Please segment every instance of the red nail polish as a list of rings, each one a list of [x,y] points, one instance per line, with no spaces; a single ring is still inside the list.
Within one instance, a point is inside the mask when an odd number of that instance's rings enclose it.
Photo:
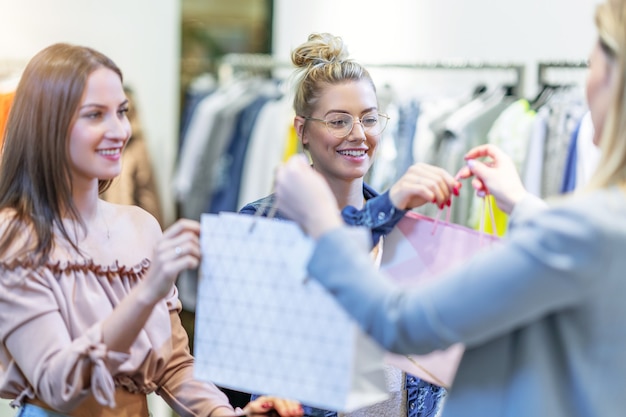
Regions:
[[[272,407],[271,403],[267,402],[264,403],[260,406],[265,409],[268,409]]]
[[[451,200],[448,200],[446,203],[446,204],[449,208],[451,205]]]
[[[456,185],[453,189],[453,193],[455,196],[459,196],[459,188],[461,187],[456,187]]]

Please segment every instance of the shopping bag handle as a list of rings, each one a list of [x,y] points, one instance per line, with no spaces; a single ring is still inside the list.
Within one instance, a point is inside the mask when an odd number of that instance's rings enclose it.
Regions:
[[[487,202],[488,195],[478,197],[482,199],[482,213],[480,217],[479,230],[482,240],[482,237],[485,233],[484,215],[487,210],[489,211],[490,218],[493,234],[497,236],[498,234],[493,208],[491,202]],[[445,209],[446,215],[445,222],[448,223],[450,222],[451,210],[451,203],[450,205],[446,205],[442,208],[440,208],[435,217],[433,227],[431,234],[434,235],[440,222],[441,214]]]
[[[269,206],[269,210],[265,218],[274,218],[276,214],[278,209],[277,204],[268,202],[269,201],[263,201],[257,208],[254,214],[255,220],[251,223],[250,228],[248,232],[252,233],[256,225],[256,218],[262,217],[262,215]]]
[[[492,206],[491,201],[487,201],[489,197],[488,194],[478,198],[482,198],[482,203],[483,207],[482,214],[480,220],[480,233],[484,233],[485,228],[484,221],[484,214],[487,208],[489,212],[492,229],[495,235],[498,235],[497,226],[495,220],[494,212]]]

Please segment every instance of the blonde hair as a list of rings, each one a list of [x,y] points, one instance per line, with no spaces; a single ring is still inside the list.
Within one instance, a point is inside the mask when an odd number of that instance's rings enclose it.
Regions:
[[[613,62],[616,72],[615,87],[612,105],[609,109],[600,141],[600,146],[602,155],[597,169],[589,183],[588,188],[593,189],[626,183],[626,47],[626,0],[608,0],[596,7],[595,20],[601,48]]]
[[[360,64],[348,58],[348,50],[341,37],[334,36],[328,33],[314,33],[309,36],[308,40],[293,50],[291,56],[292,63],[297,67],[294,77],[294,93],[293,106],[296,114],[302,116],[310,116],[324,86],[365,79],[370,83],[375,92],[375,86],[369,72]]]

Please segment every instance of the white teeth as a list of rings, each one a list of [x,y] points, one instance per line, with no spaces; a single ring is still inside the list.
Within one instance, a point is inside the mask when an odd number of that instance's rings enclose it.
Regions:
[[[365,150],[347,150],[345,151],[339,151],[339,153],[343,155],[357,157],[365,155]]]
[[[118,153],[119,155],[120,149],[108,149],[106,150],[99,150],[98,153],[99,153],[106,156],[117,155]]]

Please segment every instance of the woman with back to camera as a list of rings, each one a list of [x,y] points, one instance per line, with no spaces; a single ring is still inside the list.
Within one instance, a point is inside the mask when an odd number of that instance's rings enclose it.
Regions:
[[[513,199],[509,234],[502,244],[441,277],[430,286],[409,291],[399,289],[384,281],[369,259],[366,232],[343,226],[325,181],[309,168],[304,158],[293,158],[276,173],[277,206],[288,216],[299,221],[318,242],[309,264],[309,275],[320,281],[374,338],[387,348],[398,353],[424,353],[460,342],[467,347],[441,415],[445,417],[471,417],[500,416],[601,417],[621,415],[626,406],[623,388],[626,384],[626,331],[623,325],[626,307],[623,300],[626,289],[624,248],[626,244],[626,0],[607,0],[596,8],[598,39],[591,52],[587,86],[587,99],[602,155],[597,170],[588,185],[581,191],[538,209],[535,200],[523,192]],[[507,166],[500,153],[484,149],[469,153],[494,156],[494,160],[485,165],[477,160],[470,162],[470,169],[488,191],[496,190],[499,172]]]
[[[409,208],[433,202],[441,206],[448,203],[452,193],[458,193],[459,184],[451,175],[440,168],[424,164],[415,164],[386,192],[380,195],[364,182],[364,177],[372,165],[381,135],[386,126],[388,118],[379,107],[375,85],[369,73],[361,64],[348,58],[348,52],[342,38],[326,33],[315,33],[292,51],[292,61],[295,66],[294,79],[293,105],[295,112],[294,127],[315,171],[321,174],[331,187],[335,202],[347,224],[365,226],[371,229],[374,245],[372,255],[383,249],[381,236],[389,233]],[[389,416],[429,417],[435,415],[445,393],[444,389],[389,367],[388,372],[394,386],[391,400],[353,413],[353,417],[362,416],[382,417]],[[269,215],[275,203],[273,194],[245,206],[240,213]],[[336,412],[306,407],[305,412],[307,416],[337,416]],[[285,218],[284,214],[279,210],[276,217]]]
[[[188,338],[179,321],[180,304],[174,282],[180,270],[199,266],[199,223],[180,219],[163,233],[155,218],[139,207],[106,203],[98,195],[121,170],[121,153],[132,132],[126,115],[129,104],[122,85],[122,74],[113,61],[91,48],[56,43],[39,52],[24,69],[8,120],[0,169],[0,397],[12,399],[20,417],[45,416],[149,417],[146,395],[155,391],[181,416],[232,416],[235,411],[215,385],[193,379],[193,358],[188,349]],[[274,408],[284,416],[302,415],[299,403],[265,396],[245,406],[247,412],[263,412]]]

